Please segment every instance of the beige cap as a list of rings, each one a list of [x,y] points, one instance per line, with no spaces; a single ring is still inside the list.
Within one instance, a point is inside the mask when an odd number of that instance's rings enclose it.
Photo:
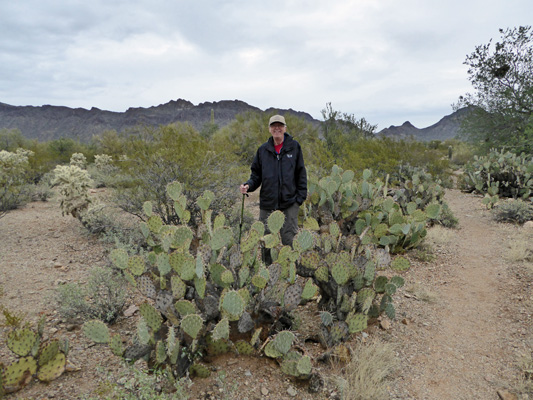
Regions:
[[[282,125],[286,125],[285,119],[283,116],[279,115],[275,115],[271,117],[269,121],[269,126],[273,124],[274,123],[278,122],[284,124]]]

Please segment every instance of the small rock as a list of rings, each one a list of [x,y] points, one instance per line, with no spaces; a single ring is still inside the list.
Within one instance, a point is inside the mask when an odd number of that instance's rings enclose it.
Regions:
[[[246,376],[251,377],[252,375],[252,373],[248,370],[246,370],[244,374]]]
[[[292,386],[289,386],[288,390],[287,388],[287,394],[292,397],[295,397],[298,393],[296,389]]]
[[[126,317],[130,317],[133,316],[138,309],[138,308],[135,304],[131,304],[124,312],[124,316]]]
[[[264,385],[263,387],[262,385],[261,390],[262,395],[267,396],[269,392],[267,388]]]
[[[390,321],[386,320],[382,320],[380,323],[380,325],[383,330],[387,330],[391,329],[391,325]]]
[[[48,330],[50,334],[54,334],[58,332],[58,329],[54,327],[53,327]]]
[[[501,400],[518,400],[518,399],[517,395],[514,394],[509,392],[506,390],[498,390],[497,394]]]
[[[54,262],[53,265],[54,268],[61,268],[63,267],[62,263],[56,262]]]
[[[405,318],[401,320],[402,324],[407,325],[411,324],[410,323],[410,321],[406,318]]]
[[[528,221],[526,222],[525,222],[523,226],[524,228],[529,230],[533,230],[533,221]]]

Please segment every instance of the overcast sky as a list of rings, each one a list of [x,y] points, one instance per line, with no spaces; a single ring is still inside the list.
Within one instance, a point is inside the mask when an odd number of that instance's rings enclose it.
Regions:
[[[318,120],[328,101],[337,110],[365,118],[379,129],[409,121],[419,128],[429,126],[452,112],[451,104],[471,89],[464,60],[477,46],[499,38],[498,29],[533,24],[533,0],[448,0],[438,1],[416,0],[303,0],[263,1],[241,0],[172,0],[0,0],[0,102],[21,106],[62,105],[70,107],[96,108],[122,112],[131,107],[149,107],[181,98],[195,103],[238,99],[264,110],[270,107],[288,108],[309,113]]]

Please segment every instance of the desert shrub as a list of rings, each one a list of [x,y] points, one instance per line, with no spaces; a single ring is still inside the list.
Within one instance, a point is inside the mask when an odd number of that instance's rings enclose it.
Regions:
[[[29,159],[33,154],[30,150],[18,149],[14,152],[9,152],[4,150],[0,150],[0,217],[8,211],[19,207],[29,200],[30,200],[31,192],[29,184]]]
[[[94,163],[89,165],[87,169],[89,172],[94,182],[94,186],[98,188],[103,187],[115,187],[119,178],[118,173],[119,175],[120,170],[115,164],[112,157],[108,155],[104,154],[95,155]]]
[[[116,202],[123,210],[143,218],[142,205],[147,200],[153,201],[154,211],[168,223],[177,220],[172,201],[166,194],[167,183],[177,180],[184,183],[190,203],[194,206],[196,198],[205,190],[211,190],[216,196],[212,207],[216,214],[230,209],[239,200],[238,185],[246,179],[247,168],[238,164],[234,156],[223,147],[219,148],[211,145],[191,126],[186,123],[152,129],[148,128],[134,136],[124,146],[126,157],[120,162],[121,178],[117,185]],[[201,211],[197,208],[191,211],[197,214]]]
[[[109,267],[95,267],[91,270],[89,279],[86,285],[82,285],[78,283],[69,283],[59,286],[56,291],[56,298],[59,308],[60,315],[67,320],[85,320],[93,318],[97,318],[107,322],[113,322],[121,313],[125,304],[127,294],[123,278]]]
[[[495,219],[500,222],[508,222],[522,224],[530,220],[533,220],[533,202],[528,201],[516,200],[509,200],[511,201],[501,202],[495,207],[493,211]]]
[[[51,188],[49,184],[45,183],[37,183],[39,184],[32,185],[30,188],[32,201],[42,201],[44,202],[49,200],[53,195],[52,189]]]

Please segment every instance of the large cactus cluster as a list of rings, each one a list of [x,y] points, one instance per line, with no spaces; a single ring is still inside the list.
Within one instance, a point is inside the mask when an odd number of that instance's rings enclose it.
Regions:
[[[426,181],[427,187],[420,183],[420,177],[416,174],[400,188],[389,189],[387,183],[377,179],[371,182],[372,174],[370,170],[364,170],[362,182],[353,181],[354,173],[334,166],[331,175],[320,180],[311,180],[309,200],[306,204],[306,214],[311,221],[316,220],[322,231],[334,221],[338,227],[342,239],[347,241],[349,245],[360,240],[363,246],[373,245],[381,247],[391,253],[398,253],[416,247],[426,235],[426,225],[429,220],[438,218],[441,210],[440,201],[443,197],[435,195],[434,190],[443,190],[437,185],[432,186]],[[326,238],[325,248],[329,247],[330,240]],[[430,193],[429,200],[424,197],[426,191]]]
[[[110,334],[108,327],[100,321],[90,321],[85,324],[84,333],[97,343],[108,343],[114,353],[128,359],[146,358],[155,366],[166,365],[178,375],[188,372],[202,376],[209,375],[209,370],[201,361],[201,355],[216,355],[231,351],[247,355],[262,353],[278,361],[283,371],[298,378],[308,378],[313,375],[312,360],[298,344],[301,336],[296,322],[298,306],[315,299],[321,312],[315,314],[315,325],[320,327],[320,341],[326,346],[334,346],[350,336],[367,328],[368,321],[383,314],[393,319],[395,315],[392,296],[403,283],[401,276],[379,275],[379,271],[390,268],[402,271],[410,266],[403,256],[391,261],[390,249],[411,246],[423,239],[427,215],[438,213],[438,206],[416,209],[406,216],[379,182],[370,183],[371,172],[366,170],[362,182],[355,182],[353,172],[334,167],[331,175],[320,180],[311,180],[309,198],[303,208],[303,227],[295,237],[292,246],[282,245],[279,233],[284,222],[284,214],[277,210],[269,216],[266,223],[256,222],[243,234],[239,243],[234,229],[226,225],[226,218],[221,214],[214,216],[210,207],[214,194],[208,191],[198,198],[195,205],[189,204],[180,183],[174,182],[167,186],[167,195],[172,198],[179,225],[168,225],[154,212],[150,201],[144,204],[145,221],[139,224],[146,241],[147,251],[131,255],[123,249],[114,249],[109,256],[113,264],[147,300],[139,306],[141,316],[134,341],[124,349],[120,336]],[[194,206],[201,210],[199,220],[193,222],[190,210]]]
[[[64,340],[43,340],[44,324],[44,318],[40,320],[36,329],[32,329],[27,326],[21,326],[8,328],[5,335],[7,347],[9,348],[16,358],[13,362],[8,365],[4,365],[0,362],[0,397],[5,393],[11,393],[19,390],[30,382],[35,375],[41,382],[49,382],[59,377],[65,371],[66,365],[66,359],[68,352],[68,341]]]
[[[469,163],[465,166],[465,173],[463,179],[463,189],[470,192],[476,192],[485,195],[484,203],[488,205],[492,205],[497,202],[498,198],[502,197],[527,200],[533,195],[533,157],[524,154],[518,155],[509,152],[499,151],[494,149],[486,156],[475,156],[473,161]]]

